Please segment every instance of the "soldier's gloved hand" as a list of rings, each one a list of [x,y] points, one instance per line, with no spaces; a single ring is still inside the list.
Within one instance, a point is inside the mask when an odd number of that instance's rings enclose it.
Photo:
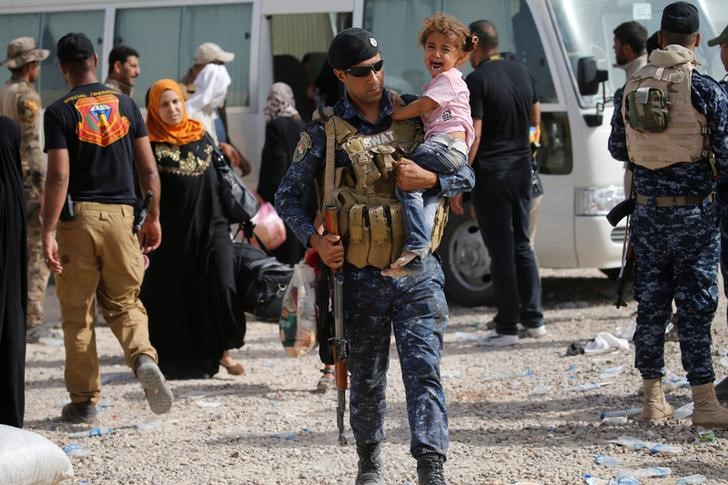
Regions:
[[[312,248],[314,248],[326,265],[333,270],[336,270],[342,267],[344,262],[344,248],[340,236],[331,234],[320,235],[318,234],[313,234],[310,239],[309,242]]]

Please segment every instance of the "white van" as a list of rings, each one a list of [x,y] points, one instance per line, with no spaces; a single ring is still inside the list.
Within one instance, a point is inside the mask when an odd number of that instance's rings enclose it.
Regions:
[[[256,166],[248,181],[255,188],[264,131],[262,111],[270,84],[280,80],[293,85],[299,110],[308,117],[315,106],[305,93],[321,68],[329,41],[338,30],[354,25],[372,30],[379,40],[385,61],[386,85],[402,92],[418,93],[427,79],[417,35],[422,18],[443,10],[467,23],[480,19],[491,19],[499,29],[501,49],[516,55],[534,75],[542,102],[542,146],[539,156],[545,193],[538,218],[536,250],[541,267],[564,268],[590,267],[611,270],[619,266],[624,227],[612,228],[603,216],[623,195],[623,167],[608,155],[607,145],[613,108],[599,96],[584,96],[578,91],[576,70],[580,58],[592,57],[609,75],[603,94],[608,97],[625,82],[623,71],[613,67],[613,29],[623,21],[638,20],[652,33],[658,29],[662,10],[670,0],[341,0],[179,0],[175,2],[148,0],[34,0],[30,2],[0,0],[0,47],[16,36],[33,35],[42,47],[54,51],[57,40],[68,31],[84,32],[95,42],[101,61],[99,77],[105,80],[107,55],[115,43],[134,47],[141,53],[141,72],[134,97],[141,107],[149,84],[162,77],[180,79],[190,67],[194,50],[201,42],[214,41],[237,56],[228,66],[233,82],[228,95],[228,117],[231,139]],[[490,262],[475,221],[452,215],[441,249],[447,281],[446,289],[450,299],[469,306],[491,302]],[[701,13],[701,32],[705,40],[718,34],[728,23],[725,0],[702,0],[696,3]],[[43,65],[39,84],[44,106],[67,91],[53,55]],[[705,70],[717,79],[724,75],[717,48],[700,47],[696,53]],[[5,81],[9,71],[0,70],[0,80]]]

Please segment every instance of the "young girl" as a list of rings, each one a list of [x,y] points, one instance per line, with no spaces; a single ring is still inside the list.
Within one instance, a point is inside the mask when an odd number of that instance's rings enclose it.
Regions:
[[[474,46],[473,39],[464,25],[453,17],[442,13],[437,13],[423,21],[423,25],[419,35],[419,41],[424,50],[424,63],[433,78],[424,86],[421,98],[405,106],[393,105],[392,120],[399,120],[421,116],[425,131],[425,141],[416,148],[411,157],[419,166],[439,174],[455,173],[467,162],[468,152],[474,138],[474,133],[469,102],[469,91],[460,71],[455,67],[462,63]],[[402,191],[397,188],[397,194],[403,208],[406,239],[401,256],[382,274],[395,277],[404,274],[403,268],[417,257],[423,258],[428,254],[435,216],[439,201],[438,194],[425,191]]]

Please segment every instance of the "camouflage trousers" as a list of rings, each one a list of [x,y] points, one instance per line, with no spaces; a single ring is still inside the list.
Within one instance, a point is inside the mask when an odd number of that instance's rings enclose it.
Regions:
[[[345,332],[350,348],[348,366],[351,373],[350,394],[350,422],[357,444],[372,444],[384,440],[383,424],[386,405],[386,375],[389,363],[390,339],[393,331],[402,373],[411,438],[409,451],[416,457],[430,453],[446,454],[448,446],[447,406],[440,376],[440,361],[448,314],[448,309],[443,290],[444,277],[436,256],[429,255],[424,259],[421,270],[416,274],[394,279],[381,276],[379,268],[367,267],[359,269],[347,264],[345,268],[344,293],[344,316]]]
[[[28,274],[28,298],[27,317],[26,322],[28,327],[33,327],[43,324],[43,305],[50,272],[44,262],[42,246],[42,232],[41,211],[39,201],[28,201],[27,240]]]
[[[720,268],[723,279],[724,293],[728,297],[728,183],[723,184],[719,183],[718,186],[718,203],[720,219],[720,249]]]
[[[690,206],[657,208],[651,205],[637,204],[632,218],[631,239],[635,252],[635,297],[638,302],[637,328],[634,336],[635,350],[635,364],[645,380],[664,376],[664,354],[665,328],[671,317],[673,297],[677,308],[678,332],[682,363],[691,386],[712,382],[715,378],[711,357],[711,324],[718,302],[717,268],[719,256],[718,210],[716,204],[704,200],[700,205]]]

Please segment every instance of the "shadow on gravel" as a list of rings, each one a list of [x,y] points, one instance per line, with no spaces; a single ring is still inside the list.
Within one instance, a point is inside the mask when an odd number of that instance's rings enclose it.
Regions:
[[[63,378],[57,377],[49,378],[45,377],[37,380],[26,380],[26,392],[31,390],[40,389],[45,389],[57,387],[65,388],[65,382]]]
[[[249,396],[258,396],[275,391],[270,386],[259,384],[251,384],[243,382],[237,382],[231,383],[227,381],[223,384],[206,383],[209,380],[201,380],[187,381],[175,380],[169,381],[176,400],[199,398],[203,396],[208,397],[212,397],[228,395],[244,397]],[[212,382],[221,382],[212,380]]]
[[[562,340],[549,340],[529,338],[522,338],[517,345],[508,347],[492,348],[477,345],[476,343],[469,341],[450,341],[446,342],[444,352],[448,355],[461,355],[476,354],[496,352],[521,352],[531,350],[537,350],[541,352],[555,352],[562,356],[565,356],[566,350],[572,341]],[[396,356],[396,350],[391,355]]]

